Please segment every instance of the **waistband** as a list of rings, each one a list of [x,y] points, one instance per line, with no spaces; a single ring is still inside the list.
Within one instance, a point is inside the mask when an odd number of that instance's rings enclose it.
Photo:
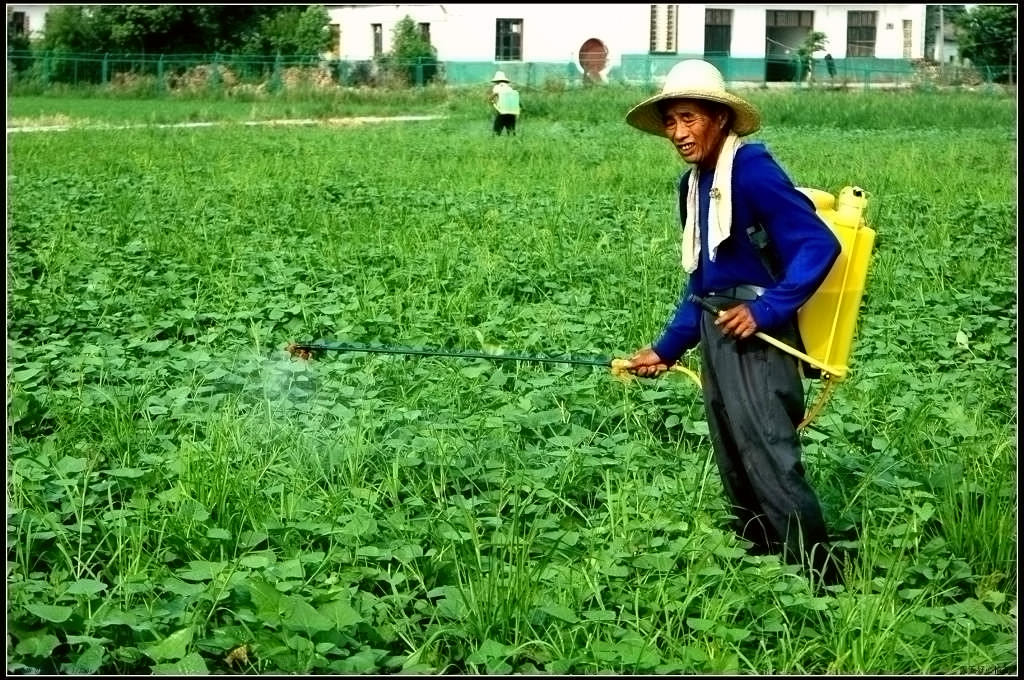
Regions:
[[[759,286],[749,285],[742,285],[710,292],[709,291],[708,296],[721,297],[750,301],[755,300],[765,292],[765,288]]]

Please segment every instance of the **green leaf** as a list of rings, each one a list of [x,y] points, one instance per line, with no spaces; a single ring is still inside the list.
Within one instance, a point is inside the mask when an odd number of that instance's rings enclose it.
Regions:
[[[210,581],[217,577],[227,566],[227,562],[213,562],[197,560],[190,562],[188,567],[177,570],[177,575],[184,580],[199,581]]]
[[[127,478],[137,478],[144,475],[146,471],[136,468],[118,468],[104,471],[111,476]]]
[[[209,671],[203,658],[196,652],[192,652],[184,657],[178,662],[170,664],[157,664],[152,668],[153,674],[186,675],[208,675]]]
[[[73,608],[69,606],[65,606],[38,604],[30,604],[25,607],[29,612],[42,619],[54,623],[60,623],[65,621],[70,617],[73,612]]]
[[[265,551],[264,552],[254,553],[242,557],[239,561],[241,566],[250,569],[263,569],[276,561],[276,556],[273,552]]]
[[[230,540],[232,536],[228,530],[217,527],[212,527],[207,530],[207,537],[216,540]]]
[[[182,659],[186,655],[188,648],[192,641],[193,637],[193,631],[191,627],[187,627],[173,633],[161,641],[143,650],[147,655],[155,661],[172,660]]]
[[[466,662],[477,664],[485,664],[494,659],[502,659],[509,655],[511,649],[505,645],[488,638],[482,643],[480,647],[470,654]]]
[[[343,600],[336,600],[323,605],[318,609],[319,613],[332,622],[333,626],[338,629],[341,629],[353,626],[363,621],[363,617],[352,607],[350,602]]]
[[[162,352],[171,346],[171,340],[165,339],[146,343],[141,346],[143,350],[150,352]]]
[[[69,586],[66,592],[69,594],[75,594],[94,595],[106,589],[107,585],[99,581],[91,579],[80,579]]]
[[[715,626],[715,622],[706,619],[694,617],[690,617],[686,619],[686,623],[692,628],[699,631],[709,631]]]
[[[62,666],[67,674],[82,675],[89,675],[94,673],[98,670],[102,663],[105,655],[105,651],[103,647],[99,645],[90,645],[70,664],[66,664]]]
[[[19,642],[15,649],[18,654],[29,656],[47,657],[60,643],[57,637],[48,633],[44,633],[26,638]]]
[[[282,618],[289,629],[310,633],[334,629],[334,623],[326,616],[320,613],[304,600],[296,596],[281,597],[281,606]]]
[[[17,382],[23,382],[36,375],[41,371],[41,367],[34,367],[12,372],[12,379]]]
[[[56,463],[55,467],[58,473],[65,477],[84,471],[88,464],[86,458],[65,457]]]
[[[606,610],[590,610],[583,613],[583,618],[588,620],[603,621],[612,621],[616,620],[617,616],[614,612]]]
[[[541,606],[539,609],[552,617],[571,623],[579,622],[579,618],[573,610],[563,605],[552,604],[550,605]]]

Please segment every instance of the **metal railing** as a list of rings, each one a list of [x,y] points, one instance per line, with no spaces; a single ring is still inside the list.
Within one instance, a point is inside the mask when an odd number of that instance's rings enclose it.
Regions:
[[[439,61],[426,59],[398,62],[382,60],[341,60],[309,55],[152,54],[77,53],[34,50],[9,50],[7,57],[8,92],[16,93],[21,87],[42,90],[59,86],[98,86],[124,90],[144,90],[155,94],[185,91],[201,92],[246,91],[273,93],[300,88],[327,89],[334,87],[369,86],[477,85],[488,83],[495,70],[502,69],[517,85],[529,87],[584,85],[584,71],[574,62]],[[702,55],[627,54],[603,73],[606,81],[657,87],[673,64],[684,58],[704,58],[717,65],[728,82],[767,86],[774,83],[789,83],[798,86],[841,86],[846,87],[975,85],[1017,81],[1014,66],[961,66],[915,63],[909,60],[862,57],[804,61],[789,57],[739,58],[713,53]]]

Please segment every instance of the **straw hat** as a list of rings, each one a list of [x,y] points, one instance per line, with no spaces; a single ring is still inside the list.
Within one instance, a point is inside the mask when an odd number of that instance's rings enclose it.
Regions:
[[[756,108],[745,100],[726,91],[723,75],[715,66],[703,60],[693,59],[682,61],[673,66],[666,78],[662,91],[632,108],[626,116],[627,123],[643,131],[660,136],[666,136],[661,113],[657,103],[670,99],[697,99],[721,103],[731,108],[734,113],[732,129],[739,136],[750,134],[760,128],[760,115]]]
[[[510,82],[508,78],[502,70],[497,70],[490,82],[506,82],[506,83]]]

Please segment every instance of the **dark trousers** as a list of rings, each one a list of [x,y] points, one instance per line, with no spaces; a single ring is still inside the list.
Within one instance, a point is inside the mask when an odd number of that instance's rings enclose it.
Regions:
[[[508,130],[508,134],[515,135],[517,115],[512,114],[496,114],[493,124],[493,130],[496,135],[500,135],[503,130]]]
[[[815,567],[824,559],[827,536],[822,513],[816,494],[805,479],[797,426],[804,415],[803,390],[797,359],[755,337],[739,340],[724,336],[714,324],[714,317],[706,311],[702,316],[701,343],[703,393],[708,424],[718,469],[735,518],[734,529],[740,537],[752,542],[756,552],[783,553],[788,561],[808,561]],[[774,336],[791,344],[796,335],[795,322],[787,328],[773,332]],[[737,304],[736,300],[713,297],[708,300],[722,309]]]

